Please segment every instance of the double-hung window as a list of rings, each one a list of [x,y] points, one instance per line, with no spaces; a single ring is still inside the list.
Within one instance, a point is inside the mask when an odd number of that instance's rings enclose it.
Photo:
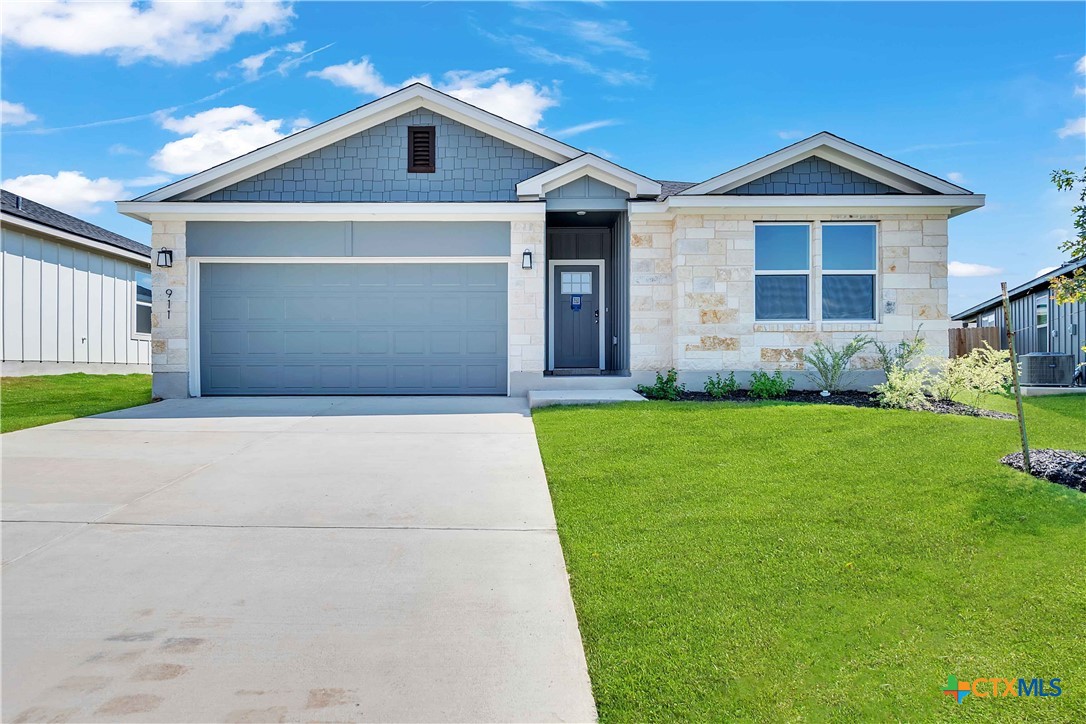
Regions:
[[[821,228],[822,234],[822,319],[838,321],[868,321],[876,319],[877,229],[875,224],[848,223],[844,224],[823,224]]]
[[[148,337],[151,333],[151,310],[152,306],[151,279],[151,273],[136,270],[134,289],[134,336],[141,337]]]
[[[811,259],[810,246],[810,225],[805,223],[768,223],[755,225],[755,318],[760,321],[809,321],[809,296]]]

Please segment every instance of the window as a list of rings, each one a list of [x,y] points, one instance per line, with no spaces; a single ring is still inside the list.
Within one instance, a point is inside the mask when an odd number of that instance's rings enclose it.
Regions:
[[[408,130],[408,173],[435,173],[436,167],[435,126],[410,126]]]
[[[810,237],[810,228],[808,224],[757,224],[755,228],[755,316],[757,320],[806,321],[809,317]]]
[[[561,294],[565,295],[574,294],[592,294],[592,272],[561,272]]]
[[[876,243],[877,232],[875,224],[822,224],[822,319],[827,320],[875,320],[875,313],[877,256]]]
[[[1036,341],[1036,352],[1049,352],[1049,343],[1048,298],[1047,293],[1035,297]]]
[[[138,336],[151,335],[151,305],[152,301],[151,286],[151,273],[136,270],[135,275],[134,308],[134,334]]]
[[[996,327],[996,312],[991,312],[986,314],[981,317],[977,326],[980,327]]]

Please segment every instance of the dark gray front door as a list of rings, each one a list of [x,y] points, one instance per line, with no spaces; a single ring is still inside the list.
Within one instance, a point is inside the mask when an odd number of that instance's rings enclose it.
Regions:
[[[553,323],[554,333],[554,368],[600,368],[600,350],[599,341],[602,307],[600,290],[599,267],[592,265],[555,265],[552,287],[554,299]]]
[[[353,264],[203,263],[200,278],[200,359],[201,393],[207,395],[324,394],[505,394],[507,386],[507,268],[506,264]]]

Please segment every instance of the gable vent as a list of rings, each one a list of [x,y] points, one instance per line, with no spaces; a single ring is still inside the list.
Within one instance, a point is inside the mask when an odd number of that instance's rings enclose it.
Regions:
[[[436,169],[435,126],[410,126],[408,130],[408,172],[415,173],[434,173]]]

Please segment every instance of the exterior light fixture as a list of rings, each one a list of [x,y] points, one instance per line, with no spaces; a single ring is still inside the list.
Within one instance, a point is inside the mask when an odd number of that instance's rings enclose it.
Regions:
[[[586,211],[582,210],[580,210],[575,213],[579,216],[583,216],[586,215]]]
[[[162,267],[172,267],[173,261],[173,251],[163,246],[158,252],[157,257],[157,266]]]
[[[533,268],[532,253],[530,249],[526,249],[522,255],[522,269],[529,270]]]

